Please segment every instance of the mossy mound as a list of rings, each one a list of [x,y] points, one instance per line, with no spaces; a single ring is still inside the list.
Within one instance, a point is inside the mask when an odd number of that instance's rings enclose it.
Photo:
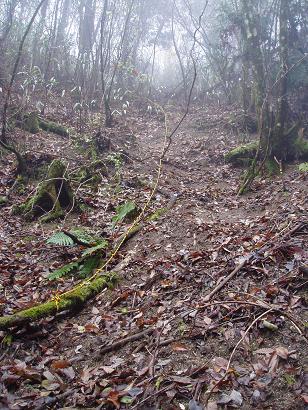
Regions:
[[[97,160],[87,165],[81,166],[74,174],[73,178],[79,182],[93,187],[97,187],[102,181],[102,177],[108,178],[108,170],[106,164],[101,160]]]
[[[35,134],[39,132],[39,124],[37,116],[35,112],[31,112],[26,119],[25,124],[26,130],[30,132],[31,133]]]
[[[37,188],[36,194],[25,203],[16,208],[15,209],[15,213],[23,213],[28,220],[40,217],[42,222],[48,222],[52,220],[60,218],[64,216],[64,210],[73,207],[73,193],[66,175],[66,165],[61,160],[57,159],[52,162],[49,167],[46,180],[40,183]]]
[[[248,165],[250,162],[255,156],[258,148],[258,141],[253,141],[253,142],[239,146],[232,150],[228,152],[225,156],[225,161],[228,163],[239,166]]]

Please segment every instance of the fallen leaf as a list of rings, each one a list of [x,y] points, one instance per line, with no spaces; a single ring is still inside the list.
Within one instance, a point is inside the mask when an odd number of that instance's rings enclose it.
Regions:
[[[51,363],[51,368],[55,370],[59,369],[63,369],[68,367],[70,366],[70,362],[66,360],[56,360]]]
[[[278,347],[274,350],[276,350],[276,354],[281,358],[287,360],[289,355],[289,353],[288,349],[287,349],[283,347]]]
[[[183,352],[188,351],[188,348],[182,344],[180,343],[173,343],[172,346],[172,350],[174,351]]]

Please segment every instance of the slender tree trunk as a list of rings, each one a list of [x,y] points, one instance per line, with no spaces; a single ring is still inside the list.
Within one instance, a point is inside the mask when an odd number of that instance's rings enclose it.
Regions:
[[[256,16],[254,8],[254,0],[242,0],[242,7],[244,18],[244,29],[245,31],[244,36],[245,48],[252,67],[254,82],[255,104],[258,123],[258,130],[260,137],[260,157],[265,158],[263,157],[268,155],[271,142],[271,133],[272,135],[270,120],[270,115],[266,93],[266,88],[264,63],[261,46],[261,42],[259,28],[256,20]]]
[[[185,102],[186,104],[187,98],[187,94],[188,90],[187,83],[187,79],[185,73],[184,67],[183,65],[181,56],[179,50],[177,46],[174,29],[174,10],[173,8],[171,25],[172,33],[172,39],[175,51],[179,64],[181,72],[183,84],[184,94]]]
[[[153,51],[153,56],[151,68],[150,84],[149,85],[148,98],[151,98],[154,75],[154,72],[156,56],[157,41],[162,30],[164,25],[164,22],[162,22],[158,30],[154,40]]]
[[[278,104],[275,124],[275,128],[273,133],[272,154],[280,159],[285,155],[284,151],[287,147],[287,143],[284,138],[284,134],[288,111],[287,93],[288,87],[288,13],[288,0],[280,0],[280,6],[279,23],[280,27],[279,42],[280,64],[280,72],[279,91]]]

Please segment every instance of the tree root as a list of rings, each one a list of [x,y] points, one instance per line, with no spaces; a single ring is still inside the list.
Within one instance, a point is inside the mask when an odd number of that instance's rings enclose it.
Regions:
[[[109,286],[113,286],[116,282],[117,279],[115,274],[111,272],[111,273],[99,276],[91,281],[82,283],[78,288],[78,286],[72,290],[62,295],[58,299],[55,298],[36,306],[23,310],[11,315],[0,317],[0,330],[6,330],[13,327],[19,327],[37,320],[51,316],[64,311],[70,311],[83,305],[90,299],[97,295],[100,291]]]

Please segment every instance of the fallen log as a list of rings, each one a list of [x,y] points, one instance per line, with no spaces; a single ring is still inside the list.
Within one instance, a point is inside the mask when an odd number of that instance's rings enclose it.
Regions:
[[[92,281],[86,282],[70,291],[61,295],[58,299],[55,298],[43,303],[18,312],[11,315],[0,317],[0,330],[6,330],[13,327],[19,327],[34,321],[54,315],[61,312],[78,308],[85,304],[89,299],[94,297],[105,288],[115,284],[117,279],[115,274],[111,272],[94,278]]]

